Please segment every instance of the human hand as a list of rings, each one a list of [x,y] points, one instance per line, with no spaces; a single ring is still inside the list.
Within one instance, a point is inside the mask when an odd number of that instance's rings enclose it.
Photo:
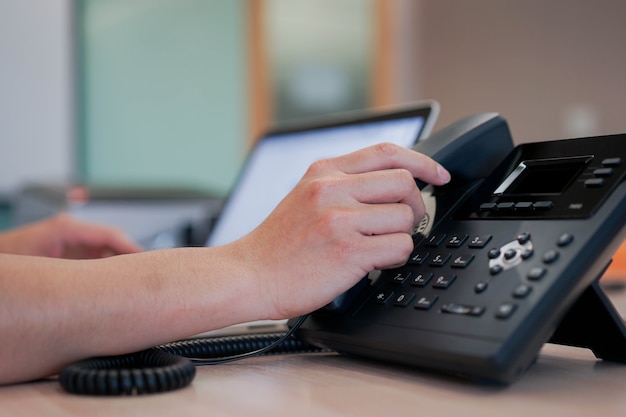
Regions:
[[[436,185],[442,185],[450,181],[449,173],[429,157],[392,144],[380,144],[340,157],[315,162],[292,191],[257,229],[235,243],[239,257],[255,269],[259,295],[269,297],[269,318],[290,318],[320,308],[351,287],[371,270],[388,268],[405,263],[413,248],[411,233],[416,223],[424,216],[425,208],[414,178]]]
[[[120,254],[140,252],[142,248],[135,244],[120,230],[110,227],[77,220],[68,215],[62,214],[41,221],[17,228],[4,233],[0,234],[0,252],[13,254],[75,259],[85,259],[100,258]]]

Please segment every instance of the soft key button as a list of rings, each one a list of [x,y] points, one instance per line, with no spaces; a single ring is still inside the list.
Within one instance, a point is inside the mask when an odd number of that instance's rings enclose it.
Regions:
[[[515,209],[518,210],[532,210],[533,208],[533,203],[529,201],[524,201],[522,202],[517,202],[515,205]]]
[[[593,175],[597,177],[609,177],[613,175],[613,170],[614,169],[606,167],[608,168],[600,168],[596,169],[593,171]]]
[[[533,204],[533,208],[537,210],[549,210],[553,208],[554,206],[552,201],[551,201],[545,200],[547,201],[538,201]]]
[[[603,160],[602,160],[601,164],[605,167],[617,167],[621,165],[622,161],[622,159],[618,157],[614,157],[616,158],[607,158]]]
[[[604,184],[604,180],[601,178],[591,178],[593,179],[588,179],[584,181],[584,185],[589,188],[598,188],[603,186]]]

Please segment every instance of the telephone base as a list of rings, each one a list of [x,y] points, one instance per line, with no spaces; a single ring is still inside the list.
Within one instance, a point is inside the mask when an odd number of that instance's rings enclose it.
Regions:
[[[596,279],[580,296],[564,317],[548,343],[559,344],[590,349],[597,358],[609,361],[626,363],[626,325]]]

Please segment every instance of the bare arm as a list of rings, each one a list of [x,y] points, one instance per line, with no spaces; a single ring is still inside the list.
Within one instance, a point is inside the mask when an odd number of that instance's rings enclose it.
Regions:
[[[7,232],[0,234],[0,253],[4,253],[74,259],[100,258],[114,255],[139,252],[143,249],[133,242],[121,231],[107,226],[84,222],[73,218],[65,214],[61,214],[41,221],[17,228]]]
[[[411,228],[423,215],[423,205],[413,177],[435,184],[444,184],[449,175],[428,157],[391,145],[379,145],[338,158],[321,161],[313,165],[296,187],[259,228],[240,240],[218,248],[183,248],[116,256],[104,259],[80,261],[16,255],[0,255],[0,383],[18,382],[53,374],[68,363],[88,356],[117,354],[134,351],[208,330],[256,319],[294,317],[321,307],[352,286],[370,270],[403,263],[412,249]]]

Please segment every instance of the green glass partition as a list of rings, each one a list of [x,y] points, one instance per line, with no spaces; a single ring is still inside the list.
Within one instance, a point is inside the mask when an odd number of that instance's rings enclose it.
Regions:
[[[246,71],[246,0],[78,0],[76,12],[77,64],[78,161],[81,179],[89,183],[111,186],[176,186],[193,187],[224,194],[233,182],[246,151],[248,129]]]

